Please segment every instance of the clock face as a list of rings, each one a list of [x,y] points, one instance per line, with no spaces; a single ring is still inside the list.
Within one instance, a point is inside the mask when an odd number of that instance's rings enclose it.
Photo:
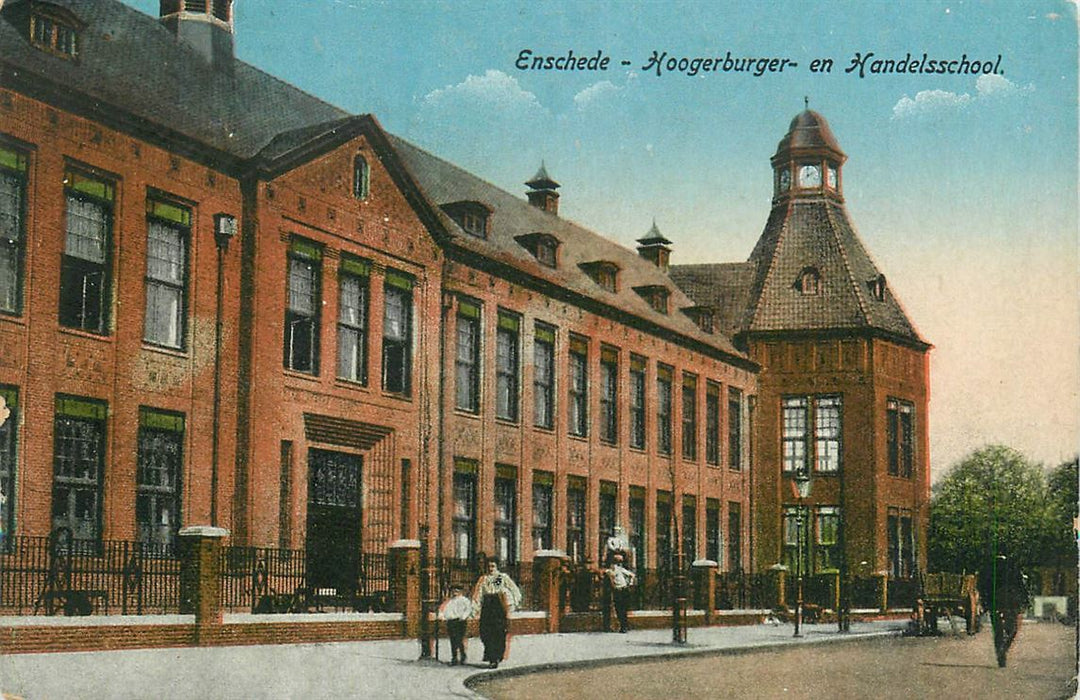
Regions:
[[[821,184],[821,168],[817,165],[804,165],[799,168],[798,174],[799,176],[799,186],[804,187],[819,187]]]
[[[838,176],[838,172],[836,167],[830,166],[827,171],[827,183],[828,187],[834,190],[837,188]]]
[[[786,191],[790,188],[791,180],[791,171],[786,168],[779,172],[779,187],[780,191]]]

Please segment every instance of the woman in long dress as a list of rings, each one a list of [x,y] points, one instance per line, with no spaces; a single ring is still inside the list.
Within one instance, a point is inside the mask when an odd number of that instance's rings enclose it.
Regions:
[[[479,629],[484,649],[483,660],[489,664],[489,668],[496,668],[505,656],[509,622],[509,613],[521,602],[521,594],[519,588],[509,576],[499,571],[495,560],[489,560],[487,564],[487,573],[479,577],[473,593],[473,603],[480,610]]]

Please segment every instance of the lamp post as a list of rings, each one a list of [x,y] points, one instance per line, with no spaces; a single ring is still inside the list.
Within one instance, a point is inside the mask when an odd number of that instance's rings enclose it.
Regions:
[[[798,504],[796,513],[797,543],[797,557],[796,561],[797,583],[797,589],[794,637],[801,637],[801,626],[803,611],[803,550],[804,500],[810,496],[811,479],[805,470],[801,470],[794,477],[794,483],[798,498]]]
[[[214,353],[213,413],[211,437],[212,441],[211,452],[210,518],[212,526],[218,526],[219,456],[219,444],[221,401],[221,357],[223,337],[223,300],[225,257],[229,243],[237,235],[237,226],[235,217],[225,213],[214,214],[214,234],[217,251],[216,310]]]

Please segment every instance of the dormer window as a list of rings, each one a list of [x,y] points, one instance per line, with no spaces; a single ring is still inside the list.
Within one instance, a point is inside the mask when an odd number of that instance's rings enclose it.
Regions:
[[[463,201],[444,205],[443,209],[465,232],[479,238],[487,238],[488,228],[491,211],[486,205],[475,201]]]
[[[542,264],[551,268],[558,268],[558,250],[561,242],[551,234],[537,232],[515,237],[516,241],[527,250]]]
[[[879,274],[875,279],[869,281],[868,284],[871,294],[876,301],[885,301],[886,285],[886,279],[883,274]]]
[[[618,287],[617,283],[618,279],[619,266],[615,263],[610,261],[593,261],[579,265],[590,277],[593,281],[603,289],[610,292],[618,292]]]
[[[697,326],[703,331],[707,333],[714,333],[714,313],[712,307],[696,306],[683,309],[683,312],[694,321]]]
[[[79,32],[84,25],[67,9],[34,2],[30,15],[30,24],[29,28],[31,42],[40,49],[63,58],[73,59],[77,57],[79,45]]]
[[[370,180],[370,168],[368,162],[362,155],[357,155],[354,160],[353,169],[353,196],[359,200],[364,200],[369,196]]]
[[[670,290],[664,286],[658,285],[648,285],[650,286],[635,287],[634,291],[638,293],[654,310],[662,314],[667,314],[670,295]]]
[[[811,296],[820,294],[821,284],[820,274],[816,268],[810,267],[806,267],[800,274],[796,284],[796,288],[803,296]]]

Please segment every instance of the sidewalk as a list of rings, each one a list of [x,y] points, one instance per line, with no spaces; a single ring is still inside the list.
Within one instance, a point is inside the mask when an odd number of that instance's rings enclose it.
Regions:
[[[904,623],[895,621],[853,623],[851,633],[839,634],[835,625],[804,625],[804,637],[795,640],[790,624],[689,629],[687,645],[672,645],[670,630],[640,630],[626,634],[598,633],[521,635],[511,638],[507,660],[492,672],[480,663],[483,648],[478,638],[469,639],[467,666],[448,666],[448,641],[441,639],[441,661],[418,661],[419,647],[416,640],[371,641],[328,644],[158,649],[104,652],[21,654],[0,657],[0,687],[6,694],[31,700],[103,700],[146,699],[267,700],[363,698],[479,698],[464,685],[466,678],[478,674],[523,673],[529,668],[602,664],[615,659],[711,653],[780,645],[825,643],[899,632]]]

